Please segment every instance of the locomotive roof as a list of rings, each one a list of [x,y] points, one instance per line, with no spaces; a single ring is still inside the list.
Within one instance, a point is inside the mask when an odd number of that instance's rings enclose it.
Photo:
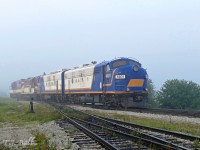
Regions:
[[[131,58],[121,57],[120,58],[116,58],[110,61],[104,61],[96,65],[96,67],[100,67],[112,62],[120,60],[131,60],[135,61],[139,63],[139,61],[135,59]]]
[[[97,65],[96,66],[96,67],[100,67],[104,66],[109,63],[119,60],[132,60],[138,62],[140,65],[139,61],[133,58],[121,57],[117,58],[116,58],[112,60],[108,61],[104,61],[100,63],[96,64],[97,63],[88,64],[84,64],[77,67],[75,67],[72,69],[61,69],[57,71],[49,73],[50,74],[44,74],[47,75],[49,75],[58,73],[62,73],[64,71],[70,71],[70,70],[72,71],[78,69],[86,68],[89,67]],[[31,79],[40,77],[44,76],[44,75],[40,75],[40,76],[31,77],[26,79],[22,79],[12,82],[12,84],[23,82],[27,80],[31,80]]]

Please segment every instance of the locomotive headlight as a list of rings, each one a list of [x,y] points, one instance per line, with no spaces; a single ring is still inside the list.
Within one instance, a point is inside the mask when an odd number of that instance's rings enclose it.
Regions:
[[[134,65],[133,70],[135,71],[139,71],[139,67],[136,65]]]
[[[130,90],[131,89],[127,87],[127,91],[129,92]]]

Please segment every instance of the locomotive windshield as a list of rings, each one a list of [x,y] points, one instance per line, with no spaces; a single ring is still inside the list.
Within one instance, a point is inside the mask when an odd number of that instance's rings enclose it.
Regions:
[[[127,65],[134,65],[135,66],[136,65],[141,67],[141,64],[139,62],[132,60],[127,60],[129,61],[125,60],[119,60],[114,62],[113,62],[112,66],[114,67],[112,68],[115,68]]]
[[[136,66],[134,65],[141,66],[141,64],[135,61],[131,60],[129,62],[130,65],[133,65]]]
[[[115,68],[126,65],[128,63],[124,60],[119,60],[121,61],[117,61],[113,63],[113,68]]]

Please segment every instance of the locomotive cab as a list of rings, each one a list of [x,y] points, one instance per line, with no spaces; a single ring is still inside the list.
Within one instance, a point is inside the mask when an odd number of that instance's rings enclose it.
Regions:
[[[106,91],[115,91],[132,92],[134,91],[135,92],[143,90],[145,91],[147,90],[146,85],[147,80],[148,76],[146,70],[143,68],[142,67],[140,63],[134,60],[126,58],[122,58],[110,62],[105,65],[104,68],[104,87],[108,87],[106,89]]]
[[[146,71],[141,65],[139,62],[128,58],[122,58],[111,61],[104,66],[104,78],[103,91],[108,94],[111,94],[119,99],[123,99],[125,94],[127,99],[130,99],[131,103],[141,101],[142,103],[147,96],[147,84],[148,76]]]

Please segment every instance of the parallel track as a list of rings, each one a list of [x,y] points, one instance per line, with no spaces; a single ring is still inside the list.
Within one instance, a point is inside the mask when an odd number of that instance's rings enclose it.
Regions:
[[[103,117],[99,116],[99,117],[104,119],[107,120],[123,125],[129,127],[134,128],[139,130],[155,132],[163,134],[172,136],[187,140],[193,141],[195,140],[199,140],[200,142],[200,136],[193,136],[189,134],[179,133],[181,132],[175,132],[171,131],[158,128],[156,128],[145,126],[132,123],[127,122],[114,119]]]
[[[154,108],[129,108],[113,107],[109,107],[102,105],[80,105],[83,106],[90,107],[98,109],[113,110],[127,111],[143,113],[144,113],[161,114],[166,115],[183,116],[196,118],[200,118],[200,111],[196,110],[189,110],[173,109],[162,109],[156,108],[158,109]]]
[[[93,139],[97,141],[107,149],[114,150],[126,150],[139,149],[150,149],[147,147],[151,147],[161,149],[167,149],[168,147],[168,145],[163,145],[163,144],[152,141],[128,134],[109,128],[104,127],[102,131],[102,126],[92,123],[87,123],[86,121],[76,118],[70,118],[65,115],[67,114],[62,111],[60,109],[59,112],[63,114],[66,118],[68,122],[72,124],[77,128],[82,131]],[[106,132],[114,133],[116,134],[114,137],[107,134],[109,133]],[[140,143],[137,142],[142,142],[142,144]]]
[[[152,128],[128,123],[98,116],[91,115],[87,113],[79,111],[76,111],[76,115],[78,112],[80,115],[84,115],[88,116],[84,119],[77,118],[75,117],[70,117],[72,118],[67,117],[65,112],[61,109],[64,107],[57,107],[62,114],[66,116],[68,121],[72,124],[103,145],[108,149],[137,149],[141,148],[141,144],[143,149],[147,149],[151,148],[158,149],[181,149],[185,150],[192,149],[194,145],[192,145],[194,140],[200,140],[200,137],[182,134],[170,131],[157,129],[158,128]],[[112,135],[114,135],[114,139],[112,139],[113,137],[107,136],[107,132],[112,133]],[[163,136],[166,134],[168,136]],[[138,142],[140,143],[138,147]]]
[[[157,128],[154,128],[140,125],[134,124],[129,123],[113,119],[105,118],[106,117],[95,116],[81,111],[81,113],[84,113],[93,117],[98,121],[103,122],[103,121],[106,122],[111,125],[116,127],[121,130],[127,131],[129,133],[134,133],[141,136],[141,137],[149,139],[152,139],[160,143],[167,145],[172,145],[170,146],[176,148],[181,149],[192,149],[194,140],[195,141],[200,141],[200,136],[194,136],[186,134],[175,132],[170,131]],[[200,150],[200,147],[199,148]]]

